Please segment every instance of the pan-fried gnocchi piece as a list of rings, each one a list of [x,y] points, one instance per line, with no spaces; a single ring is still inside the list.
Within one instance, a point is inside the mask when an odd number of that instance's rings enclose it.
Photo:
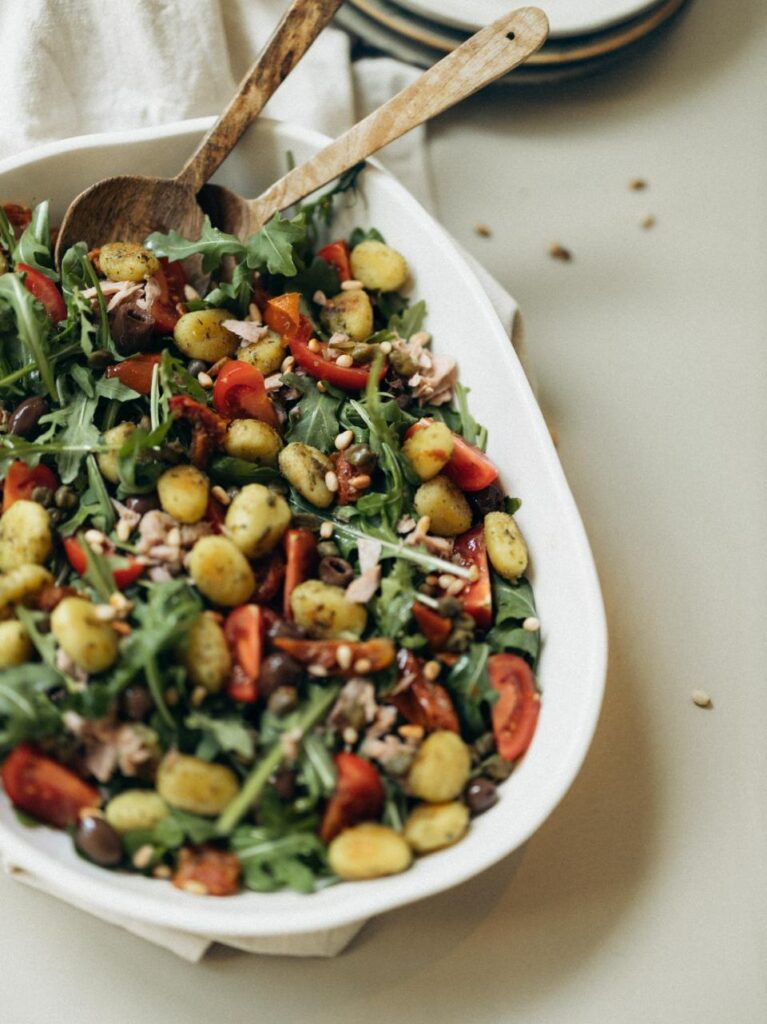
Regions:
[[[149,250],[137,243],[125,241],[108,242],[101,247],[98,256],[98,263],[102,271],[109,280],[116,282],[121,281],[142,282],[148,277],[153,275],[159,270],[159,262],[156,256]]]
[[[460,736],[451,731],[442,730],[431,733],[420,746],[407,777],[408,786],[413,795],[429,803],[442,803],[454,800],[462,791],[469,778],[471,769],[471,758],[469,749]]]
[[[22,499],[14,502],[0,517],[0,571],[7,572],[26,565],[42,565],[50,556],[52,549],[52,539],[49,514],[43,506],[35,502]]]
[[[275,548],[290,523],[291,513],[287,503],[283,497],[261,484],[249,484],[243,488],[228,507],[225,519],[225,526],[233,542],[248,559],[260,558],[269,553]]]
[[[66,597],[56,607],[51,615],[51,630],[59,645],[70,658],[88,674],[103,672],[114,663],[118,655],[118,637],[111,625],[97,618],[94,605],[88,600],[78,597]]]
[[[97,461],[100,472],[109,482],[116,484],[120,483],[119,468],[119,450],[136,429],[136,424],[126,421],[115,426],[105,432],[102,439],[105,444],[111,446],[112,450],[106,452],[102,452],[97,455]]]
[[[408,844],[399,833],[388,827],[374,823],[364,823],[342,831],[330,844],[328,850],[328,861],[331,868],[338,876],[346,880],[360,880],[376,878],[399,873],[407,869],[412,861],[412,853]]]
[[[40,565],[27,564],[16,568],[7,573],[0,576],[0,618],[9,612],[11,605],[24,604],[34,599],[44,587],[53,584],[53,577],[51,573]]]
[[[358,638],[364,630],[367,622],[367,613],[364,606],[347,600],[343,588],[325,583],[318,580],[308,580],[296,587],[291,594],[291,607],[296,624],[306,629],[313,638],[328,639],[349,637]]]
[[[223,630],[212,612],[204,611],[196,620],[188,633],[184,661],[191,680],[194,685],[201,686],[209,693],[218,693],[232,672],[232,659]]]
[[[233,771],[224,765],[207,762],[199,758],[171,751],[163,759],[158,769],[156,785],[160,796],[173,807],[203,816],[217,816],[239,792],[239,783]]]
[[[221,536],[207,536],[199,539],[195,544],[190,554],[188,563],[190,574],[201,592],[215,604],[232,607],[247,602],[255,588],[255,576],[246,558],[231,539]]]
[[[239,338],[222,325],[224,321],[232,318],[232,314],[226,309],[206,309],[186,313],[179,318],[174,329],[174,342],[183,354],[192,359],[198,359],[212,364],[225,357],[233,355],[238,347]]]
[[[163,510],[181,523],[192,524],[199,522],[205,515],[208,506],[210,485],[208,477],[193,465],[184,464],[174,466],[165,471],[157,482],[158,497]]]
[[[334,470],[329,458],[314,447],[298,442],[291,442],[279,454],[278,461],[279,469],[283,475],[307,501],[319,508],[327,508],[333,503],[334,495],[326,485],[326,475]]]
[[[353,248],[350,254],[351,269],[353,277],[361,282],[365,288],[385,292],[396,291],[404,285],[408,277],[408,266],[403,256],[397,250],[382,242],[370,239],[362,242]]]
[[[353,341],[362,342],[373,333],[373,310],[369,296],[361,289],[342,292],[330,299],[323,308],[320,317],[322,323],[330,333],[340,332],[349,336]]]
[[[502,577],[514,581],[526,571],[528,564],[528,553],[525,541],[512,515],[504,512],[490,512],[484,518],[484,531],[488,557],[493,567]]]
[[[402,452],[408,460],[417,476],[424,482],[438,475],[452,457],[454,445],[452,433],[446,425],[439,421],[435,421],[416,431],[407,439],[402,447]]]
[[[0,670],[23,664],[30,659],[33,650],[31,641],[22,623],[16,620],[0,621]]]
[[[254,366],[266,377],[279,371],[287,351],[287,346],[281,335],[270,329],[266,334],[257,341],[240,348],[237,353],[237,358]]]
[[[228,455],[261,465],[276,466],[279,453],[283,446],[280,434],[271,426],[257,419],[245,418],[237,418],[230,423],[224,441],[224,447]]]
[[[465,805],[457,801],[436,804],[421,804],[414,809],[405,821],[404,830],[405,839],[416,853],[423,854],[444,848],[456,842],[465,835],[469,824],[469,811]]]
[[[106,819],[115,830],[122,834],[137,830],[151,829],[168,815],[169,809],[165,801],[155,790],[132,789],[124,791],[111,799],[105,809]]]
[[[470,506],[464,494],[447,476],[440,474],[425,482],[419,487],[415,495],[414,503],[419,516],[428,516],[430,520],[430,532],[436,535],[445,537],[456,536],[465,532],[471,527],[472,518]]]

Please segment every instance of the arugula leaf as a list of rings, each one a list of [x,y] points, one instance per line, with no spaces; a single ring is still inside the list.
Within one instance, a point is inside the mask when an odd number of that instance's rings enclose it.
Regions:
[[[168,419],[152,432],[140,427],[133,431],[119,450],[118,457],[118,470],[120,478],[118,496],[146,493],[154,489],[156,483],[166,466],[156,458],[156,451],[164,441],[173,424],[173,419]]]
[[[16,243],[15,234],[14,230],[4,210],[0,205],[0,248],[4,249],[11,255]]]
[[[481,442],[484,434],[486,444],[487,431],[478,424],[469,411],[467,398],[470,390],[459,382],[455,386],[455,394],[461,426],[460,432],[466,441],[484,450],[484,446]]]
[[[303,398],[290,410],[288,421],[287,440],[304,442],[322,450],[332,450],[335,438],[340,431],[339,416],[343,401],[329,391],[323,392],[319,391],[313,378],[303,375],[290,373],[281,375],[285,384],[301,392]]]
[[[293,250],[295,246],[305,242],[307,237],[306,215],[301,211],[291,219],[283,219],[277,211],[273,216],[259,231],[248,238],[246,244],[247,248],[246,263],[252,269],[266,269],[271,273],[293,277],[297,272]]]
[[[38,271],[53,281],[59,281],[59,276],[55,269],[51,247],[51,239],[49,219],[49,204],[47,200],[38,204],[32,212],[31,221],[22,234],[13,251],[13,260],[15,264],[23,263]]]
[[[310,893],[316,890],[315,880],[317,873],[327,874],[323,845],[317,835],[311,832],[300,832],[284,835],[276,835],[266,828],[240,828],[231,838],[231,845],[243,867],[243,881],[246,887],[261,892],[271,892],[287,887],[303,893]]]
[[[382,579],[380,586],[380,596],[375,600],[373,608],[378,633],[384,637],[397,638],[404,633],[412,615],[412,606],[415,594],[413,579],[413,570],[410,564],[401,559],[397,559],[391,572]]]
[[[489,724],[489,709],[498,697],[497,692],[492,688],[487,671],[487,662],[492,650],[487,643],[470,644],[470,646],[454,665],[445,679],[444,684],[453,699],[465,733],[473,740],[486,732]]]
[[[427,307],[424,300],[420,300],[413,305],[406,308],[400,313],[395,314],[389,318],[388,329],[406,340],[422,329],[427,312]]]
[[[318,290],[324,292],[328,297],[337,294],[340,289],[340,280],[336,269],[320,257],[314,257],[310,265],[297,273],[291,282],[291,290],[300,291],[306,300],[310,301]]]
[[[202,257],[202,271],[208,274],[220,265],[225,256],[233,256],[242,259],[246,253],[246,248],[234,235],[228,234],[212,226],[210,219],[206,214],[198,240],[186,239],[174,230],[166,234],[155,232],[148,237],[144,244],[159,256],[167,257],[171,261],[183,260],[199,253]]]
[[[249,483],[262,483],[266,484],[280,480],[281,476],[277,470],[271,467],[258,465],[236,457],[228,456],[219,456],[211,461],[207,470],[210,477],[218,483],[225,485],[243,486]]]
[[[27,290],[18,276],[11,273],[0,275],[0,298],[12,311],[15,317],[19,337],[36,365],[46,390],[53,401],[57,402],[58,398],[54,376],[48,357],[48,341],[50,330],[50,323],[43,307]]]
[[[214,837],[214,826],[210,820],[171,808],[169,814],[150,829],[134,830],[123,834],[123,846],[129,858],[141,847],[149,844],[154,848],[152,858],[146,868],[150,868],[163,860],[167,853],[177,850],[187,842],[194,844],[204,843]]]
[[[365,231],[362,227],[357,227],[353,230],[349,240],[349,247],[352,248],[364,241],[373,240],[385,243],[385,239],[379,230],[373,227]]]
[[[40,739],[58,732],[61,728],[61,714],[46,694],[61,685],[62,677],[55,669],[45,664],[28,663],[0,671],[0,751],[5,752],[23,741]]]
[[[60,449],[56,457],[60,479],[63,484],[71,483],[77,476],[82,461],[87,453],[99,450],[101,443],[101,433],[92,421],[99,399],[95,396],[91,397],[84,390],[76,394],[68,408],[66,425],[63,431],[57,435],[56,442]]]
[[[532,587],[524,577],[515,584],[511,584],[493,571],[492,576],[493,601],[495,612],[494,625],[487,635],[486,640],[496,652],[512,650],[527,655],[530,659],[534,668],[540,652],[541,643],[540,630],[529,631],[522,628],[523,621],[529,617],[537,617]]]
[[[142,398],[140,393],[124,384],[117,378],[111,378],[103,377],[96,383],[95,390],[95,394],[106,399],[122,403]]]
[[[254,754],[254,744],[253,735],[242,719],[231,716],[227,717],[215,717],[196,710],[187,717],[184,723],[187,728],[203,732],[203,742],[213,740],[205,744],[206,759],[211,759],[223,752],[232,752],[250,760]]]

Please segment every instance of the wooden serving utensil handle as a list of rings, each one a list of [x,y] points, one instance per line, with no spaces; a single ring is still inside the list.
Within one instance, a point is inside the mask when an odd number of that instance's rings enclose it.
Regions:
[[[344,0],[294,0],[276,28],[260,55],[241,82],[236,94],[174,180],[196,193],[214,173],[233,148],[246,128],[257,116],[277,88],[298,62],[341,5]]]
[[[287,208],[418,125],[439,114],[514,68],[542,45],[548,34],[548,20],[542,11],[532,6],[514,11],[481,30],[425,72],[415,81],[304,164],[287,173],[259,197],[249,203],[251,214],[250,231],[258,230],[276,211]]]

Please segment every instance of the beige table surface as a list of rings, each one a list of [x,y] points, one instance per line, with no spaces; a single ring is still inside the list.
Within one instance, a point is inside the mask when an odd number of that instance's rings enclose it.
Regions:
[[[506,94],[475,99],[434,126],[432,142],[441,215],[447,226],[512,290],[523,306],[546,411],[561,433],[561,456],[587,525],[603,582],[612,646],[606,703],[592,751],[571,793],[529,845],[516,872],[506,863],[457,890],[371,923],[348,953],[332,962],[257,958],[220,951],[195,968],[124,933],[0,877],[0,1021],[4,1024],[181,1024],[185,1022],[418,1022],[497,1024],[760,1024],[767,1019],[765,915],[765,574],[767,385],[767,81],[767,6],[759,0],[698,0],[662,46],[633,65],[589,81],[528,96]],[[572,263],[556,263],[546,255],[552,240],[573,250]],[[710,692],[715,709],[699,710],[689,699],[694,687]],[[633,177],[647,178],[648,190],[634,193],[626,186]],[[473,234],[476,221],[493,227],[490,240]],[[652,231],[638,226],[646,212],[658,218]]]

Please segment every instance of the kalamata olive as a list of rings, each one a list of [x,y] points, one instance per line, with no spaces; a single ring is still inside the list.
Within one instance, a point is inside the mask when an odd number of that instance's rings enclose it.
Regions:
[[[477,816],[485,812],[497,803],[498,796],[495,784],[489,779],[482,777],[477,777],[470,782],[465,791],[464,800],[472,815]]]
[[[298,693],[294,686],[280,686],[269,697],[267,703],[267,707],[270,712],[277,715],[284,715],[295,709],[298,705]]]
[[[54,504],[59,509],[66,510],[73,509],[77,504],[77,496],[72,488],[66,485],[62,485],[55,490],[54,497]]]
[[[283,800],[288,801],[292,800],[295,794],[296,784],[296,771],[283,766],[276,771],[271,779],[272,784],[279,797]]]
[[[46,507],[50,506],[53,502],[53,491],[50,487],[44,486],[35,486],[32,490],[30,496],[31,500]]]
[[[268,630],[268,634],[269,638],[273,639],[277,637],[288,637],[297,639],[306,637],[306,631],[300,626],[286,619],[278,618],[273,623]]]
[[[339,555],[339,550],[336,544],[332,541],[322,541],[317,546],[317,552],[320,557],[331,557]]]
[[[188,363],[187,368],[188,373],[195,377],[202,372],[207,372],[208,368],[208,364],[201,360],[197,359],[193,359]]]
[[[375,467],[377,457],[367,444],[353,444],[344,454],[345,460],[354,467],[361,470],[369,470]]]
[[[114,361],[113,355],[107,349],[99,349],[93,351],[88,357],[88,363],[91,368],[96,369],[103,369]]]
[[[505,503],[505,496],[503,491],[497,482],[496,481],[484,488],[469,495],[471,501],[479,515],[484,517],[488,513],[496,511],[504,511]]]
[[[303,677],[303,670],[301,664],[289,654],[281,651],[276,651],[266,657],[262,663],[259,678],[259,688],[263,696],[268,698],[277,690],[282,687],[292,687],[297,685]]]
[[[110,330],[117,349],[120,354],[127,356],[145,351],[151,340],[155,323],[154,317],[145,309],[140,308],[135,301],[130,301],[121,302],[109,315]]]
[[[345,587],[351,582],[354,577],[354,572],[349,562],[337,556],[321,558],[318,570],[319,577],[324,583],[341,587]]]
[[[32,397],[24,400],[15,409],[8,422],[8,432],[20,436],[27,436],[37,424],[41,416],[48,412],[49,407],[47,401],[40,397]]]
[[[121,697],[121,708],[126,717],[134,721],[141,721],[147,716],[155,704],[147,688],[138,684],[131,684],[123,693]]]
[[[127,496],[124,501],[125,506],[132,511],[142,515],[148,512],[159,508],[159,501],[155,493],[149,494]]]
[[[87,816],[81,820],[74,834],[75,847],[85,856],[92,861],[102,866],[113,866],[119,863],[122,858],[122,845],[119,833],[103,818],[95,816]]]

